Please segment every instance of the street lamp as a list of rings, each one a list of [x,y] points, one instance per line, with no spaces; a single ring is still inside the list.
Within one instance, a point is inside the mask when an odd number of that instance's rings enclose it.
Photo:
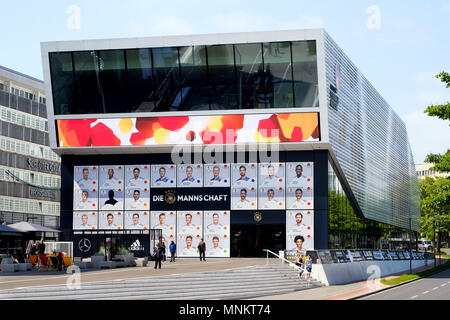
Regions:
[[[435,248],[436,246],[436,239],[435,226],[436,216],[434,216],[433,219],[433,244],[434,260],[434,267],[436,267],[436,256],[435,258],[436,252]]]
[[[439,265],[441,264],[441,260],[440,247],[440,241],[441,243],[440,236],[440,225],[441,219],[439,216],[438,221],[438,241],[439,245],[438,243],[439,253],[438,251],[439,255]]]
[[[409,250],[410,270],[410,274],[412,274],[412,249],[411,240],[411,236],[412,226],[411,228],[412,222],[411,223],[412,218],[410,216],[409,219],[409,225],[410,229],[409,238]]]

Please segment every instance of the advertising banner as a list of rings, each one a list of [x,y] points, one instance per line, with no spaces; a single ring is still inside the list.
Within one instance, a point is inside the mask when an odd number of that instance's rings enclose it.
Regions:
[[[182,257],[191,257],[197,255],[197,247],[198,243],[203,237],[203,211],[177,211],[177,230],[178,235],[177,252],[177,256]]]
[[[186,188],[198,188],[203,187],[203,164],[183,164],[181,165],[177,165],[177,187]]]
[[[230,187],[230,164],[204,164],[204,187]]]
[[[176,165],[165,165],[151,165],[151,188],[176,188]]]
[[[230,257],[230,211],[204,211],[204,232],[206,245],[206,249],[205,256],[210,257]]]
[[[73,210],[98,210],[98,192],[99,188],[98,183],[98,166],[74,166],[74,182],[73,205]]]

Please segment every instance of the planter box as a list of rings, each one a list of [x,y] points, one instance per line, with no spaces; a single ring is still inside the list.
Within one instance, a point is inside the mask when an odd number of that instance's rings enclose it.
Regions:
[[[94,268],[100,268],[103,261],[104,262],[105,260],[105,256],[91,256],[91,262]]]

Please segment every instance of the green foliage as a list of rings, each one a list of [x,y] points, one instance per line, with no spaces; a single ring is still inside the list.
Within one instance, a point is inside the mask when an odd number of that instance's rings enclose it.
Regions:
[[[96,256],[105,256],[105,249],[102,245],[102,248],[101,246],[98,252],[93,255]]]
[[[442,234],[448,234],[450,230],[450,179],[442,178],[433,179],[435,178],[426,177],[425,179],[420,181],[421,207],[421,232],[425,234],[428,239],[433,239],[433,231],[434,225],[433,218],[436,217],[436,230],[437,232],[438,224],[437,219],[441,217],[440,230]]]
[[[450,172],[450,148],[444,155],[436,154],[430,154],[426,156],[425,162],[430,163],[434,163],[434,166],[429,169],[434,171],[441,172]]]
[[[425,111],[429,116],[436,117],[443,120],[450,120],[450,104],[448,101],[446,104],[436,105],[431,105],[427,107]],[[436,78],[440,78],[441,82],[442,82],[446,83],[446,87],[450,89],[450,75],[446,72],[441,72],[440,74],[436,75]]]
[[[124,248],[120,248],[117,252],[117,255],[125,255],[129,254],[129,251],[128,250]]]

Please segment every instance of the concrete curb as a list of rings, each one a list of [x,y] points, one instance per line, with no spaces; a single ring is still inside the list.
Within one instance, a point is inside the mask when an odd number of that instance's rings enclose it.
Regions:
[[[423,279],[427,278],[433,275],[444,271],[448,269],[449,268],[438,271],[437,271],[425,277],[421,277],[403,282],[395,285],[389,286],[385,288],[375,291],[368,293],[363,294],[358,296],[347,299],[345,300],[354,300],[362,298],[391,289],[410,283]]]

